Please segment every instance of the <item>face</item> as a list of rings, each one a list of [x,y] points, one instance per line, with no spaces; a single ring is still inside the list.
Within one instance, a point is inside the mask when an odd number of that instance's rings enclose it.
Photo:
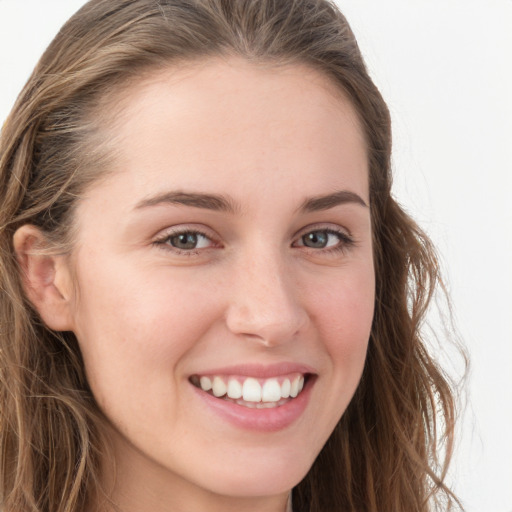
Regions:
[[[111,424],[111,435],[119,468],[119,495],[129,496],[131,487],[174,499],[187,495],[236,498],[281,496],[302,479],[348,405],[362,374],[373,313],[374,287],[366,148],[356,114],[348,101],[327,79],[305,66],[264,67],[233,60],[218,61],[162,72],[128,92],[116,129],[104,130],[116,143],[117,161],[107,178],[93,186],[80,203],[76,215],[78,238],[72,259],[78,297],[71,307],[72,327],[80,343],[89,382],[95,398]]]

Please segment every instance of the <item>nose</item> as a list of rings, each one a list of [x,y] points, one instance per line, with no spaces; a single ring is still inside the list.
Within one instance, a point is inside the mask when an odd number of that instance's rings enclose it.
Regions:
[[[230,298],[226,319],[227,326],[230,331],[238,335],[255,341],[267,347],[280,345],[292,340],[304,330],[309,322],[309,315],[301,300],[299,284],[293,273],[293,264],[288,266],[276,256],[271,254],[259,255],[254,254],[239,266],[232,274]]]

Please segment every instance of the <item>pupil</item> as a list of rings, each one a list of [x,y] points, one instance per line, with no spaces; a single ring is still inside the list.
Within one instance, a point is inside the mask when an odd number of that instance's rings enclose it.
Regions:
[[[172,236],[171,243],[174,247],[182,249],[194,249],[197,244],[197,235],[193,233],[184,233],[173,237]]]
[[[322,231],[316,231],[309,233],[303,237],[303,241],[304,245],[313,248],[322,248],[326,247],[328,240],[328,236],[326,232]]]

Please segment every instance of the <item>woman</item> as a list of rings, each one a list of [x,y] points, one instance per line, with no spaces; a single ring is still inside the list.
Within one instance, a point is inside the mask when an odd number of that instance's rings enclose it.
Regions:
[[[444,481],[452,445],[454,406],[451,388],[422,343],[419,327],[438,280],[437,262],[430,242],[390,196],[390,114],[370,78],[346,20],[330,3],[320,0],[197,1],[91,0],[63,28],[40,61],[1,132],[2,413],[1,471],[3,511],[146,511],[283,511],[293,503],[293,511],[425,511],[457,503]],[[446,440],[444,461],[438,453],[441,440]]]

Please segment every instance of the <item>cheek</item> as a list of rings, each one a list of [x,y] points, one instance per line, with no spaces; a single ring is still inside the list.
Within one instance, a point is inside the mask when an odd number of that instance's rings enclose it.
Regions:
[[[103,263],[93,266],[89,264],[84,265],[84,271],[79,275],[80,287],[80,295],[75,312],[77,327],[85,338],[109,337],[114,342],[121,343],[127,348],[131,347],[148,350],[158,350],[159,344],[169,346],[169,340],[187,339],[192,330],[201,330],[201,322],[197,321],[207,309],[207,303],[201,298],[209,296],[201,279],[192,280],[161,268],[152,268],[144,269],[118,259],[110,266]],[[194,322],[187,322],[192,317]]]
[[[314,303],[316,304],[314,313],[318,327],[321,331],[326,342],[331,350],[337,353],[345,353],[348,357],[351,351],[358,352],[357,348],[361,346],[365,349],[369,338],[374,313],[375,291],[375,281],[373,267],[371,262],[363,263],[328,280],[323,287],[317,287],[316,293],[313,289],[310,294]]]
[[[369,261],[340,274],[310,295],[315,306],[314,313],[314,321],[324,349],[327,354],[330,368],[332,391],[330,395],[333,411],[338,411],[338,418],[342,414],[356,389],[363,372],[374,313],[375,289],[375,283],[373,267]]]
[[[123,268],[122,262],[118,262],[115,271],[104,264],[103,271],[86,266],[79,279],[82,284],[75,314],[76,324],[75,332],[79,341],[89,382],[98,402],[103,403],[112,395],[115,399],[129,389],[132,395],[143,392],[150,384],[160,388],[159,392],[173,389],[173,381],[181,362],[196,345],[214,320],[217,301],[211,300],[202,283],[179,278],[175,275],[166,277],[166,271],[155,272]]]
[[[323,364],[315,390],[321,398],[311,401],[315,410],[311,441],[314,446],[321,447],[329,437],[347,408],[359,384],[365,363],[368,344],[373,318],[375,294],[375,284],[373,266],[370,258],[355,265],[351,265],[332,273],[324,280],[309,281],[310,287],[305,290],[317,343],[317,351],[323,354]]]

